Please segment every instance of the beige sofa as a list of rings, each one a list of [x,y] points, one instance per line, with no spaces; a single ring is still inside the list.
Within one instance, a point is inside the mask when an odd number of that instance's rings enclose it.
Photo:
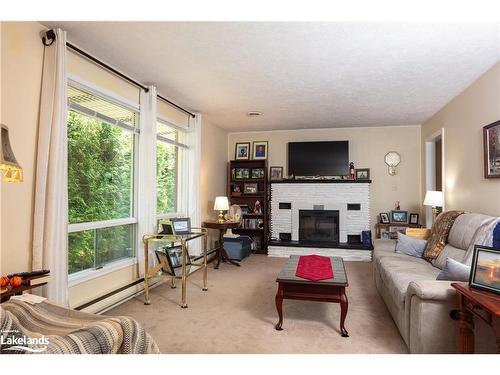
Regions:
[[[465,252],[471,242],[476,230],[488,216],[477,214],[463,214],[457,218],[449,234],[448,243],[440,256],[431,263],[423,259],[395,253],[395,240],[375,240],[373,257],[374,277],[376,287],[388,308],[408,348],[411,353],[456,353],[458,349],[458,322],[451,319],[449,314],[451,310],[456,309],[456,300],[455,291],[450,285],[452,281],[437,281],[436,277],[444,266],[447,256],[459,261],[464,261]],[[483,353],[496,353],[496,348],[495,338],[491,329],[483,322],[476,318],[475,323],[476,341],[476,352]]]

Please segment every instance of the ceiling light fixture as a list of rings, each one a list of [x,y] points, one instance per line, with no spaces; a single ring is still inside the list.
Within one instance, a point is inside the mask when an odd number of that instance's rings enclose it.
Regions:
[[[247,111],[247,116],[252,117],[260,116],[264,113],[257,111],[249,111],[248,113]]]

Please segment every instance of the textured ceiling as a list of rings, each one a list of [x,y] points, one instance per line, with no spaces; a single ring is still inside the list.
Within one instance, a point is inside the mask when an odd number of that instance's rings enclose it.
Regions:
[[[232,131],[336,127],[408,125],[421,123],[430,117],[500,59],[499,25],[491,23],[303,23],[232,22],[228,23],[188,22],[43,22],[47,26],[67,29],[69,40],[140,81],[156,84],[161,94],[180,104],[200,112],[212,122]],[[257,118],[246,117],[246,111],[259,110],[265,114]]]

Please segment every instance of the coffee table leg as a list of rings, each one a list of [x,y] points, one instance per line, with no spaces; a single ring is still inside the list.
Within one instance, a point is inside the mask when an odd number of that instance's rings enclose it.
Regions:
[[[342,288],[340,295],[341,315],[340,323],[341,335],[343,337],[349,337],[347,330],[345,328],[345,324],[344,326],[346,316],[348,311],[348,301],[347,297],[345,293],[345,288]]]
[[[282,326],[283,320],[283,313],[282,309],[283,299],[283,291],[281,283],[279,283],[279,285],[277,293],[275,299],[276,307],[278,312],[279,318],[279,320],[275,327],[275,329],[279,331],[283,330]]]

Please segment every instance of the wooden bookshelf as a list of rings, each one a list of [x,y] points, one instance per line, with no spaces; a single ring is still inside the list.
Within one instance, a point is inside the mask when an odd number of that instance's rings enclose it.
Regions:
[[[258,214],[251,212],[243,215],[243,224],[241,228],[233,229],[233,233],[237,234],[250,236],[258,245],[253,251],[257,253],[267,254],[268,232],[269,193],[268,176],[268,169],[266,160],[233,160],[228,163],[228,171],[227,194],[231,204],[248,205],[253,212],[256,200],[260,202],[262,209],[262,213]],[[252,169],[263,170],[263,176],[252,178]],[[258,188],[255,192],[245,192],[245,185],[252,184]],[[237,169],[248,169],[248,175],[235,173]],[[234,194],[236,185],[240,188],[240,193]]]

